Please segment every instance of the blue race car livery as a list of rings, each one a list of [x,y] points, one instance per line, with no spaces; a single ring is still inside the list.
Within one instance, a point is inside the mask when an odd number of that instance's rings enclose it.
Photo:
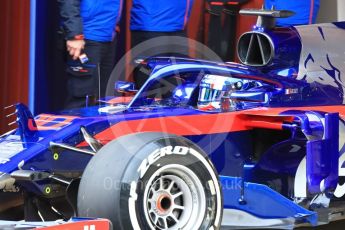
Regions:
[[[344,218],[345,204],[345,139],[344,72],[345,50],[341,43],[345,30],[345,22],[283,28],[273,28],[270,23],[274,17],[282,17],[288,15],[287,11],[245,10],[243,14],[260,15],[262,24],[255,26],[253,30],[242,35],[238,43],[238,55],[241,63],[222,63],[190,59],[165,57],[149,58],[142,64],[152,73],[141,89],[136,90],[131,82],[116,82],[116,90],[127,96],[107,98],[104,105],[65,111],[53,114],[42,114],[34,117],[24,104],[17,104],[13,106],[18,128],[0,137],[0,199],[13,209],[13,201],[22,200],[26,221],[68,219],[73,216],[109,219],[116,229],[209,229],[232,228],[277,228],[290,229],[303,224],[318,225]]]

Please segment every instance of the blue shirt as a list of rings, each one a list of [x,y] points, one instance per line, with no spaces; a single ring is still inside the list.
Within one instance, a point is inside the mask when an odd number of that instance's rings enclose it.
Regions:
[[[81,0],[80,10],[80,14],[82,18],[83,24],[83,33],[86,39],[95,41],[104,42],[112,41],[115,36],[116,32],[116,25],[120,18],[123,4],[123,0]]]
[[[315,23],[317,16],[320,4],[320,0],[265,0],[265,8],[267,9],[271,9],[273,5],[274,6],[276,10],[290,10],[295,12],[296,14],[293,16],[288,18],[278,19],[277,20],[277,26],[281,26],[302,25]]]
[[[131,16],[130,29],[137,31],[145,31],[168,32],[172,32],[184,30],[191,12],[192,7],[194,0],[133,0],[133,3],[131,11]]]

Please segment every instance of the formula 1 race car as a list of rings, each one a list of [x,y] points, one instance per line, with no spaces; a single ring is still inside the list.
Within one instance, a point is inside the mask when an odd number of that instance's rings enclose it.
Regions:
[[[14,107],[18,128],[1,136],[0,143],[0,216],[5,220],[8,213],[18,206],[23,207],[26,221],[53,221],[58,219],[67,220],[74,216],[109,219],[116,229],[188,229],[253,228],[278,228],[291,229],[300,225],[316,225],[328,223],[345,217],[345,138],[344,73],[345,49],[341,41],[345,36],[345,23],[337,23],[281,28],[274,27],[274,18],[288,16],[290,12],[270,10],[245,10],[241,13],[259,16],[259,22],[252,31],[241,35],[238,44],[238,55],[242,64],[213,62],[178,58],[150,58],[141,64],[152,73],[143,87],[136,91],[133,82],[116,82],[116,90],[127,96],[107,98],[105,105],[71,110],[53,114],[41,114],[34,117],[25,105],[17,103]]]

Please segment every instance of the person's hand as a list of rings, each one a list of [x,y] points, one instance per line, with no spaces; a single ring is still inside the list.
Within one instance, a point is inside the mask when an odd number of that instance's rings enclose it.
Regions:
[[[85,41],[83,40],[69,40],[66,42],[67,48],[67,50],[74,60],[78,59],[81,54],[81,52],[84,48],[85,44]]]

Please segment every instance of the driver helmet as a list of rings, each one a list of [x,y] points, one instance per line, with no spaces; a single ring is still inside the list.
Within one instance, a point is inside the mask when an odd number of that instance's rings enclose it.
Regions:
[[[230,77],[221,76],[215,75],[205,75],[201,81],[200,86],[198,102],[198,109],[203,110],[213,110],[220,109],[221,107],[221,99],[222,97],[227,95],[231,90],[234,83],[238,82],[238,78],[237,80]]]

